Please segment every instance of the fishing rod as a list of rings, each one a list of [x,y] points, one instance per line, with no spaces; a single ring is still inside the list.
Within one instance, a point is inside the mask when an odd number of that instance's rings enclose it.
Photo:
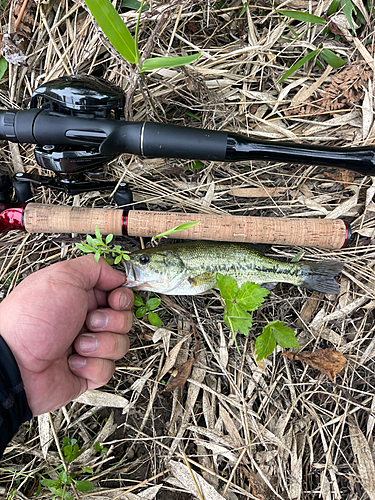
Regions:
[[[153,212],[137,210],[90,208],[32,203],[21,205],[0,202],[0,233],[12,230],[21,230],[31,233],[83,233],[94,234],[96,225],[102,234],[110,234],[127,236],[154,236],[185,223],[195,221],[200,222],[193,227],[178,233],[178,239],[188,239],[290,245],[331,249],[340,249],[350,242],[350,226],[343,220],[333,219],[280,218],[207,214],[164,212]]]
[[[98,180],[87,180],[86,175],[123,152],[148,157],[178,158],[220,161],[267,160],[330,166],[350,169],[365,175],[375,175],[375,149],[371,147],[353,148],[333,148],[261,141],[233,133],[184,127],[148,122],[128,122],[123,120],[124,95],[121,89],[93,76],[67,76],[44,84],[33,93],[29,110],[0,110],[0,138],[13,142],[37,144],[34,150],[37,164],[55,173],[55,177],[24,173],[17,174],[13,182],[19,205],[10,204],[10,196],[0,197],[0,232],[17,229],[33,233],[94,233],[96,225],[103,234],[139,236],[154,236],[186,222],[200,221],[195,227],[179,233],[179,238],[265,243],[334,249],[343,248],[350,240],[350,226],[342,220],[250,217],[139,211],[135,210],[83,208],[29,203],[24,204],[31,196],[30,183],[56,189],[69,194],[105,189],[114,189],[117,183]],[[113,197],[119,206],[131,204],[131,191],[123,184]]]
[[[124,100],[123,91],[104,80],[89,76],[65,76],[42,85],[33,93],[29,110],[8,109],[0,111],[0,139],[21,143],[36,144],[35,155],[39,165],[54,172],[60,176],[65,176],[65,187],[68,183],[66,175],[79,173],[96,167],[124,153],[149,157],[208,160],[222,162],[234,162],[248,160],[274,161],[344,168],[366,175],[375,175],[375,148],[371,146],[347,148],[318,146],[293,143],[264,141],[229,132],[186,127],[150,122],[129,122],[122,119]],[[21,174],[17,182],[39,182]]]

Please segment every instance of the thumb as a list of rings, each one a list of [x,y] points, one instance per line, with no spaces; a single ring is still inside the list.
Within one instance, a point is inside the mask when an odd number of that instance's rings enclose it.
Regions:
[[[93,288],[105,291],[112,290],[121,286],[125,283],[125,273],[117,270],[111,266],[101,257],[97,263],[95,260],[94,255],[86,255],[69,261],[62,262],[59,264],[63,271],[65,267],[68,273],[72,276],[81,287],[87,291]]]

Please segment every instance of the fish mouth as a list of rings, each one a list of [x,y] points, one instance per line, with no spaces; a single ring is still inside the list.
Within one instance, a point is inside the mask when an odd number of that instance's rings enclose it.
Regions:
[[[126,280],[123,286],[136,290],[147,290],[152,289],[152,284],[142,278],[142,274],[137,266],[134,266],[131,261],[127,260],[128,261],[124,261],[125,272],[126,276]]]
[[[152,278],[146,279],[141,269],[128,260],[129,261],[124,261],[125,272],[126,276],[126,280],[123,286],[139,291],[150,291],[162,293],[169,289],[171,286],[169,282],[165,280],[162,276],[158,279]]]
[[[131,261],[125,259],[124,263],[126,278],[126,282],[125,280],[124,286],[133,288],[133,287],[137,285],[137,283],[139,284],[140,273],[139,273],[137,268],[135,267]]]

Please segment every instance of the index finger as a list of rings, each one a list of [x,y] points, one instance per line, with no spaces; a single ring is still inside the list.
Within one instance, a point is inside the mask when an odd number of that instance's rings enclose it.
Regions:
[[[119,271],[110,266],[103,258],[99,258],[98,264],[95,260],[93,255],[86,255],[72,260],[66,261],[59,263],[60,269],[63,272],[69,275],[71,282],[74,282],[83,289],[87,291],[96,288],[103,291],[110,291],[123,285],[125,281],[125,273]]]

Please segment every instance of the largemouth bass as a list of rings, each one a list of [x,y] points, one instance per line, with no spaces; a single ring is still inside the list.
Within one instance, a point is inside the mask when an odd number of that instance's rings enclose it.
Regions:
[[[324,293],[335,294],[339,293],[339,287],[334,278],[342,269],[343,263],[335,261],[315,262],[302,261],[297,263],[282,262],[265,256],[246,244],[238,243],[223,243],[204,241],[195,241],[187,243],[166,245],[135,251],[130,254],[130,260],[124,262],[127,275],[125,286],[138,290],[146,290],[171,295],[195,295],[217,287],[216,278],[217,273],[233,277],[239,285],[247,281],[262,284],[280,282],[288,283]]]

